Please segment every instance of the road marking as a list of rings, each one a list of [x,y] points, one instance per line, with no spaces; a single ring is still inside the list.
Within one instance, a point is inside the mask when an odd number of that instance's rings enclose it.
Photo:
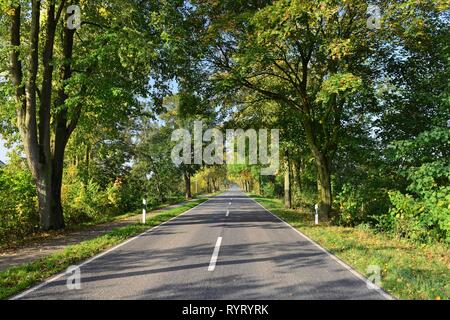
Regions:
[[[156,229],[184,215],[214,199],[216,197],[212,197],[207,200],[168,220],[156,226],[151,228],[140,234],[121,243],[116,246],[97,255],[75,266],[80,268],[89,263],[131,242]],[[16,300],[20,299],[33,292],[40,289],[48,284],[57,280],[66,275],[66,270],[63,270],[62,272],[47,280],[25,291],[10,298],[9,300]]]
[[[229,215],[229,210],[227,210],[226,215],[227,218]]]
[[[208,269],[208,271],[214,271],[219,253],[220,247],[222,241],[222,237],[218,237],[210,262]]]
[[[346,269],[350,272],[356,277],[361,280],[367,285],[369,285],[374,288],[376,292],[385,298],[389,300],[395,300],[395,298],[386,292],[379,286],[372,282],[355,270],[350,266],[336,256],[332,254],[327,250],[321,246],[316,242],[294,227],[267,209],[261,204],[254,199],[250,197],[249,198],[267,212],[283,223],[289,227],[294,231],[310,242],[333,259],[335,261]]]

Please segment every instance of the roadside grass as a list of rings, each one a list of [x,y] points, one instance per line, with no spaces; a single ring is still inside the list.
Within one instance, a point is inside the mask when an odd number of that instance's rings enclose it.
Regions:
[[[255,200],[280,218],[299,230],[358,271],[361,275],[369,276],[368,266],[379,266],[381,271],[381,285],[385,291],[400,299],[441,299],[446,300],[450,299],[450,248],[444,244],[421,245],[412,243],[402,239],[394,238],[386,234],[376,233],[366,228],[354,228],[334,226],[324,224],[314,225],[313,214],[301,209],[285,209],[281,200],[264,198],[252,195]]]
[[[45,257],[29,263],[13,267],[0,273],[0,299],[5,299],[14,295],[66,269],[70,266],[92,257],[99,253],[116,245],[131,237],[139,234],[172,218],[177,216],[190,209],[207,200],[206,198],[201,198],[172,209],[164,211],[157,215],[148,219],[146,224],[138,223],[123,227],[117,228],[99,237],[81,242],[75,245],[71,245],[60,251]]]
[[[19,248],[24,245],[28,245],[32,243],[38,243],[44,240],[50,239],[54,237],[64,236],[65,235],[72,232],[85,230],[102,224],[118,221],[140,214],[141,210],[140,208],[129,212],[117,215],[109,214],[102,215],[90,221],[87,221],[74,224],[68,224],[64,230],[40,231],[30,234],[22,238],[17,238],[12,241],[4,242],[0,243],[0,252]],[[185,197],[179,196],[168,199],[166,203],[150,207],[146,210],[149,212],[165,208],[171,205],[185,201]],[[202,197],[200,193],[199,197]]]

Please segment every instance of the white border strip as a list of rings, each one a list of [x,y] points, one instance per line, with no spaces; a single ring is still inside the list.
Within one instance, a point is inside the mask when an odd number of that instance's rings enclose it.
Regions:
[[[365,277],[355,270],[350,266],[336,256],[331,253],[297,229],[271,212],[267,209],[261,204],[251,197],[248,197],[266,211],[292,229],[313,244],[328,255],[334,260],[350,272],[359,279],[363,281],[367,286],[369,286],[375,290],[382,296],[386,299],[391,300],[396,300],[395,298],[384,291],[381,287],[370,281]]]
[[[89,263],[101,257],[106,255],[111,252],[133,241],[154,230],[161,226],[170,222],[182,216],[215,198],[215,196],[203,202],[174,217],[162,223],[147,230],[142,233],[127,240],[95,256],[91,258],[76,266],[80,268]],[[16,300],[20,299],[33,292],[49,284],[50,283],[55,281],[67,274],[65,270],[55,276],[21,293],[10,298],[9,300]]]

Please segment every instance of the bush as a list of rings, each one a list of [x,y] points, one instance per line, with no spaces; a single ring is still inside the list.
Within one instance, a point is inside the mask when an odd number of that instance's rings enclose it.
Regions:
[[[262,195],[265,197],[274,198],[276,194],[275,193],[275,188],[274,183],[270,182],[267,182],[262,185]]]
[[[39,228],[39,217],[37,199],[33,178],[24,161],[17,156],[12,156],[9,164],[0,169],[0,240],[2,244],[8,243],[24,237],[26,235],[35,231]]]
[[[404,192],[394,191],[390,193],[391,208],[388,215],[379,219],[378,225],[381,230],[389,230],[400,236],[421,242],[444,241],[450,244],[450,167],[448,160],[450,153],[449,143],[450,135],[448,128],[435,128],[431,130],[423,132],[414,139],[396,142],[392,146],[395,152],[395,160],[400,161],[402,164],[399,170],[400,175],[407,179],[408,186]]]
[[[389,193],[391,207],[387,215],[379,217],[377,227],[382,231],[389,231],[401,237],[404,237],[419,242],[426,243],[434,241],[445,241],[450,244],[450,187],[446,181],[450,175],[449,166],[440,160],[432,163],[424,164],[420,168],[409,169],[408,177],[411,182],[407,189],[408,193],[404,194],[398,191],[393,191]]]
[[[347,183],[342,186],[342,190],[335,196],[335,203],[337,204],[340,214],[335,217],[333,222],[340,225],[353,227],[362,223],[375,224],[376,218],[387,212],[389,208],[388,202],[389,200],[386,192],[378,187],[378,185],[369,183],[360,186]]]
[[[443,187],[434,192],[429,192],[423,197],[414,198],[411,194],[403,194],[397,191],[390,193],[390,199],[392,203],[392,207],[389,211],[389,215],[380,221],[381,228],[393,231],[396,235],[420,242],[427,242],[443,240],[450,244],[450,187]]]
[[[413,197],[410,195],[404,195],[397,191],[390,193],[390,199],[393,206],[389,211],[389,215],[384,221],[385,229],[393,231],[395,235],[413,240],[422,242],[426,240],[428,235],[427,228],[421,223],[421,214],[424,210],[424,207],[414,201]]]
[[[111,183],[106,189],[102,189],[99,184],[95,182],[91,179],[86,182],[79,178],[76,167],[69,167],[65,176],[62,188],[62,200],[65,218],[68,224],[77,224],[85,222],[91,222],[102,221],[109,217],[119,213],[121,204],[121,183],[119,179],[114,183]]]

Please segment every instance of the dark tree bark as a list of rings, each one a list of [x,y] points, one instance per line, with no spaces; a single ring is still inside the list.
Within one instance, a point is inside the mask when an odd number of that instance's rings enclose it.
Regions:
[[[295,174],[298,188],[299,193],[300,192],[302,192],[303,186],[302,180],[303,166],[303,162],[304,161],[300,160],[296,163],[296,170]]]
[[[304,125],[306,136],[307,141],[310,148],[314,157],[316,169],[317,169],[317,183],[319,203],[319,214],[322,220],[328,220],[331,211],[332,205],[331,175],[330,168],[330,161],[327,153],[331,151],[331,147],[328,149],[322,150],[317,143],[315,138],[314,127],[309,120],[304,121]]]
[[[292,199],[291,184],[291,176],[290,163],[288,155],[286,157],[285,165],[284,184],[284,204],[286,208],[292,208],[292,202],[291,197]]]
[[[187,172],[184,173],[185,189],[185,195],[186,199],[190,199],[192,198],[191,187],[191,177],[189,173]]]

